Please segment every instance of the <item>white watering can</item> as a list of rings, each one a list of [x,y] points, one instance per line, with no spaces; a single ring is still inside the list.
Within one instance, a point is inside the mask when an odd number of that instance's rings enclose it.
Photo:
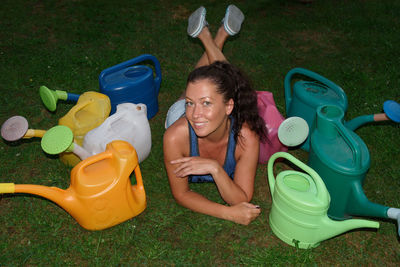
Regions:
[[[151,149],[151,131],[147,116],[147,108],[145,104],[122,103],[118,105],[115,113],[109,117],[99,126],[90,131],[84,136],[83,147],[89,154],[94,155],[105,151],[107,144],[115,140],[121,140],[129,142],[135,149],[138,155],[139,162],[141,162],[148,157]]]

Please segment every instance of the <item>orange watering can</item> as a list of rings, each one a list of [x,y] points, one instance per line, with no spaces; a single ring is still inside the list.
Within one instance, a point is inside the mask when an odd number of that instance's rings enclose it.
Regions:
[[[9,183],[0,183],[0,193],[27,193],[41,196],[50,200],[56,203],[64,209],[84,228],[90,230],[100,230],[111,227],[129,219],[141,213],[146,207],[146,198],[144,189],[136,151],[132,145],[125,141],[113,141],[107,145],[106,151],[88,158],[82,161],[71,170],[71,183],[69,188],[65,190],[54,187],[50,187],[38,185],[28,185]],[[133,170],[137,181],[136,185],[131,185],[130,176]]]

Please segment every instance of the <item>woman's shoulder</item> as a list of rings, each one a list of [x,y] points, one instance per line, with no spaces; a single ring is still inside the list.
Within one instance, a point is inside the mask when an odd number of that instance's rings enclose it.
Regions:
[[[188,123],[185,117],[183,117],[179,119],[169,127],[166,130],[163,137],[164,145],[169,145],[173,147],[178,147],[176,148],[184,147],[189,144],[189,138]]]
[[[257,133],[252,130],[251,129],[249,125],[245,121],[242,126],[239,135],[245,138],[256,139],[254,140],[259,140],[259,137]]]
[[[247,123],[243,123],[237,140],[240,147],[245,148],[251,148],[255,146],[259,146],[260,139],[257,133],[251,130],[250,126]]]

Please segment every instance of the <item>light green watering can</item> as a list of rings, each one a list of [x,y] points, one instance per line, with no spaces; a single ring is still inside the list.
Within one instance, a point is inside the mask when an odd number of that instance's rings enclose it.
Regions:
[[[358,228],[379,228],[379,223],[377,222],[359,219],[352,219],[341,221],[335,221],[328,218],[327,213],[330,203],[330,196],[324,183],[317,173],[305,164],[290,154],[285,152],[276,152],[270,159],[268,163],[268,179],[273,202],[269,217],[270,226],[275,235],[289,245],[305,249],[317,247],[321,241],[325,240],[350,230]],[[307,173],[291,170],[287,170],[279,173],[275,179],[273,172],[274,163],[277,158],[285,158]]]

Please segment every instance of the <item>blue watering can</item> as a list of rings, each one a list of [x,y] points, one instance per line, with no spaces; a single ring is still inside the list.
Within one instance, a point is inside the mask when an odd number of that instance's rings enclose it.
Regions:
[[[100,92],[107,95],[110,99],[111,103],[111,115],[115,113],[117,104],[126,103],[126,102],[137,104],[141,103],[147,105],[147,115],[148,119],[152,118],[158,111],[158,95],[161,82],[161,69],[159,61],[153,56],[148,54],[144,54],[137,57],[111,67],[104,70],[100,73],[99,78]],[[155,78],[151,67],[144,65],[135,65],[144,61],[153,61],[155,72]]]
[[[316,73],[303,68],[294,68],[288,72],[284,80],[286,113],[287,117],[301,117],[306,121],[310,129],[313,124],[314,119],[316,115],[316,109],[322,105],[336,105],[343,109],[346,113],[348,106],[348,102],[347,97],[343,89],[331,81]],[[292,88],[292,80],[295,75],[302,75],[313,80],[311,81],[298,81],[294,83]],[[309,136],[301,147],[304,150],[309,151]]]

